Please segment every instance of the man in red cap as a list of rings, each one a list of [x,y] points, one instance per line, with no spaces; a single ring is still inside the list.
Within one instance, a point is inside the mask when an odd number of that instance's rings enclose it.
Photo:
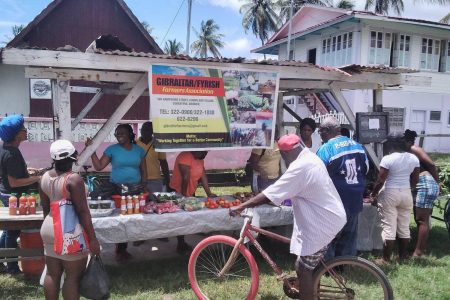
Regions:
[[[236,207],[230,208],[230,216],[236,216],[245,209],[270,202],[279,205],[286,199],[291,199],[293,208],[294,218],[293,234],[291,239],[290,252],[297,255],[296,268],[300,286],[300,299],[314,299],[312,277],[313,271],[325,254],[329,244],[343,227],[346,222],[346,217],[344,207],[337,191],[328,174],[327,170],[321,160],[305,146],[297,135],[290,134],[279,138],[278,145],[280,152],[288,167],[287,171],[273,184],[251,199]]]

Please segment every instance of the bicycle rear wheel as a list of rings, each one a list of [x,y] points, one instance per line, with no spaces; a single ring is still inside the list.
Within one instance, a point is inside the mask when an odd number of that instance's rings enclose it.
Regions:
[[[194,249],[190,257],[188,267],[189,280],[192,288],[196,296],[200,299],[228,299],[232,300],[241,299],[246,299],[251,300],[255,298],[258,291],[259,279],[259,274],[258,267],[250,251],[243,244],[239,248],[239,252],[233,264],[227,273],[219,278],[219,273],[226,263],[237,241],[237,240],[228,236],[218,235],[209,237],[201,241]]]
[[[321,263],[316,269],[314,273],[314,282],[316,298],[319,299],[361,299],[368,300],[372,299],[377,300],[382,299],[389,300],[393,299],[393,291],[387,277],[381,269],[371,262],[362,258],[354,256],[343,256],[331,260],[325,263],[327,267],[326,269]]]

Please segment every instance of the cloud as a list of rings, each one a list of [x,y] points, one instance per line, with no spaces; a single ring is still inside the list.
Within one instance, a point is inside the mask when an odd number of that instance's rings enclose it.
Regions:
[[[0,21],[0,27],[5,27],[10,28],[14,26],[15,25],[21,25],[21,23],[20,22],[8,21]]]
[[[239,10],[241,6],[245,3],[241,0],[207,0],[207,1],[210,5],[215,6],[232,9],[233,10],[239,13]]]
[[[246,57],[250,54],[250,50],[254,48],[255,48],[255,46],[252,42],[251,40],[246,37],[242,37],[240,38],[228,41],[225,41],[225,46],[223,50],[224,54],[226,52],[228,57],[235,57],[237,56]]]

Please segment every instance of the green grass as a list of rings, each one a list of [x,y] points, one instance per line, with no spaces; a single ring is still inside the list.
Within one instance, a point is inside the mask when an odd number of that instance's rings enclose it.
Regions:
[[[411,260],[405,263],[395,263],[383,268],[388,276],[394,290],[395,299],[450,299],[450,238],[444,223],[433,219],[433,227],[430,234],[428,245],[428,255],[418,260]],[[111,299],[175,299],[184,300],[195,299],[189,285],[187,271],[188,257],[177,256],[173,258],[131,263],[125,266],[106,266],[112,281]],[[0,299],[44,299],[43,288],[39,286],[37,278],[31,279],[26,279],[22,277],[12,277],[8,275],[0,275]],[[289,299],[283,294],[281,283],[276,280],[271,270],[262,260],[259,255],[255,255],[261,272],[258,299],[268,300],[283,299]],[[275,251],[272,257],[284,271],[292,271],[295,258],[285,248]],[[238,282],[219,288],[218,293],[228,296]],[[416,227],[412,222],[412,232],[413,240],[410,244],[411,253],[415,243]],[[212,189],[222,194],[233,193],[238,190],[230,188],[227,193],[222,189]],[[375,258],[371,253],[361,253],[362,256],[371,260]],[[434,213],[442,218],[442,213],[435,209]]]
[[[446,153],[429,153],[429,154],[431,158],[436,164],[437,165],[450,164],[450,154]]]

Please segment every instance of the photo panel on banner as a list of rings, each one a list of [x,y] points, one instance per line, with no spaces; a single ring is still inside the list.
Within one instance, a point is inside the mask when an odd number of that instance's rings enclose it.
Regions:
[[[240,148],[273,148],[275,130],[279,80],[279,74],[275,72],[267,72],[243,69],[208,68],[174,65],[151,65],[149,72],[149,87],[151,103],[151,118],[153,123],[155,146],[159,151],[202,150]]]

